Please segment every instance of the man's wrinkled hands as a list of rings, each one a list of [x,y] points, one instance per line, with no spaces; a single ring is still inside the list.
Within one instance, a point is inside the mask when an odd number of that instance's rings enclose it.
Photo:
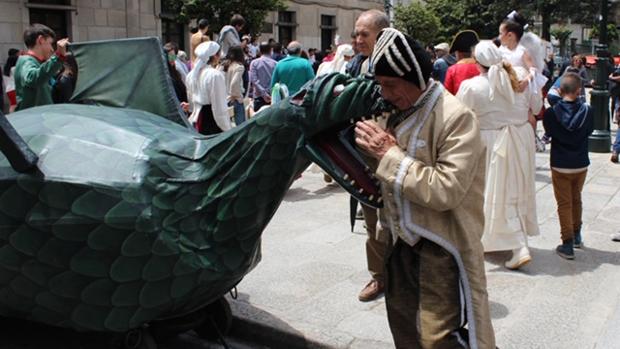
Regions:
[[[369,121],[361,121],[356,123],[355,132],[355,139],[356,143],[360,148],[371,156],[380,161],[390,148],[397,144],[395,137],[381,128],[376,122],[368,120]]]

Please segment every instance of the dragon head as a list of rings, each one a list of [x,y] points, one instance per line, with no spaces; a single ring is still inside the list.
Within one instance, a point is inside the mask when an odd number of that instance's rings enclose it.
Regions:
[[[290,99],[290,103],[297,104],[304,108],[300,121],[306,140],[305,149],[305,155],[318,165],[346,190],[352,194],[358,201],[373,207],[382,207],[379,183],[375,178],[368,163],[368,158],[361,154],[356,147],[354,137],[354,129],[356,121],[373,118],[388,112],[392,107],[380,97],[380,87],[374,80],[363,77],[353,78],[349,76],[336,73],[317,78],[310,83],[297,94]]]

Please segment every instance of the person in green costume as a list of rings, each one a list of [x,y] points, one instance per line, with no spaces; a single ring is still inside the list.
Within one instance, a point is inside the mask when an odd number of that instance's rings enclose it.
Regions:
[[[59,40],[56,44],[58,49],[54,51],[53,44],[55,40],[55,34],[53,30],[46,26],[41,24],[33,24],[24,31],[24,43],[28,49],[27,53],[19,58],[16,65],[15,74],[15,81],[17,100],[17,105],[16,110],[21,110],[32,107],[42,105],[53,104],[52,95],[52,81],[62,67],[67,45],[70,41],[66,38]]]

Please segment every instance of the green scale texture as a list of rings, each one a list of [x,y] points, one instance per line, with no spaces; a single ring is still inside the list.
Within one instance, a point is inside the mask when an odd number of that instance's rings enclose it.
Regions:
[[[290,185],[309,163],[303,152],[308,138],[351,117],[366,114],[371,106],[372,82],[332,75],[312,85],[300,107],[286,101],[263,112],[242,126],[210,138],[200,135],[178,122],[139,110],[69,104],[31,108],[11,115],[10,122],[39,157],[38,171],[21,175],[11,168],[6,158],[0,154],[0,315],[27,319],[84,331],[126,331],[154,320],[177,316],[194,311],[222,296],[260,261],[260,235],[275,212]],[[332,95],[333,86],[344,83],[348,86],[338,98]]]

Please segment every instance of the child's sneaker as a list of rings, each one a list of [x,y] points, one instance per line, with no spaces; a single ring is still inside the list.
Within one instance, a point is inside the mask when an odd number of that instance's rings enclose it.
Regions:
[[[575,258],[574,253],[574,241],[573,239],[569,239],[564,241],[563,240],[563,244],[557,246],[556,249],[556,253],[563,258],[570,260],[572,260]]]
[[[574,233],[574,248],[576,248],[580,249],[584,247],[584,243],[583,242],[581,233],[581,229],[580,229]]]

